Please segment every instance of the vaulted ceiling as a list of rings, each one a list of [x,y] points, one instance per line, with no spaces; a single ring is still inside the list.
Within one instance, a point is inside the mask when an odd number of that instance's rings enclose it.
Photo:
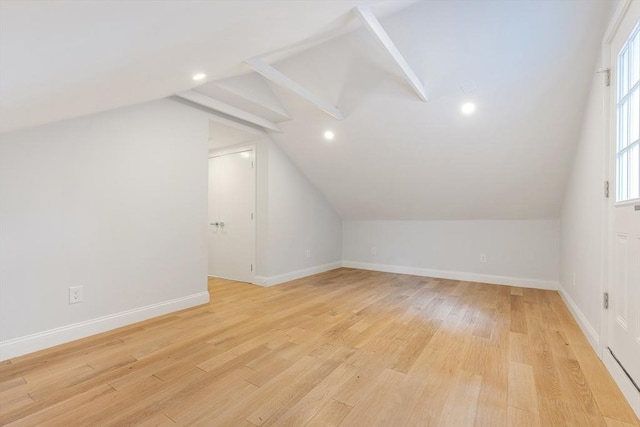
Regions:
[[[226,119],[212,124],[212,140],[245,142],[267,134],[275,140],[345,219],[526,219],[558,217],[575,144],[579,136],[583,110],[611,2],[604,0],[497,0],[381,2],[343,1],[144,2],[0,2],[0,123],[5,131],[178,94],[200,101],[211,100],[214,109],[223,112]],[[352,8],[370,4],[371,11],[424,88],[429,101],[422,101],[392,57],[364,27]],[[256,57],[297,83],[318,102],[338,109],[343,117],[340,121],[288,88],[265,79],[243,61]],[[473,101],[478,109],[470,116],[461,115],[460,106],[464,101]],[[209,81],[196,87],[190,76],[196,71],[206,72]],[[322,139],[324,130],[334,131],[334,141]]]

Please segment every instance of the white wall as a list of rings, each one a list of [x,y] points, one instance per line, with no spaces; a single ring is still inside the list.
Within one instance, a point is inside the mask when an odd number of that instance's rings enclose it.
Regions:
[[[603,264],[603,209],[605,205],[603,194],[603,186],[605,179],[604,167],[606,154],[603,107],[603,97],[605,92],[601,75],[594,74],[573,166],[563,202],[561,236],[561,268],[560,272],[561,292],[576,315],[592,344],[597,347],[600,329],[601,279]]]
[[[446,278],[552,289],[557,289],[559,269],[559,222],[555,220],[523,221],[343,221],[343,254],[346,266]],[[487,263],[480,263],[480,254],[487,254]],[[373,246],[376,253],[372,253]]]
[[[0,355],[3,359],[143,319],[208,301],[206,275],[207,160],[208,120],[203,113],[167,100],[163,100],[22,131],[2,135],[0,146]],[[84,303],[68,305],[68,286],[84,286]]]
[[[257,277],[258,284],[274,284],[338,267],[342,258],[342,221],[323,196],[297,168],[275,142],[268,140],[267,145],[267,223],[267,242],[266,247],[259,243],[257,247],[267,251],[267,258],[266,272],[259,272],[265,276]],[[265,165],[263,158],[258,158],[258,176],[263,176]],[[258,255],[258,260],[264,258]],[[263,266],[259,261],[258,266]]]

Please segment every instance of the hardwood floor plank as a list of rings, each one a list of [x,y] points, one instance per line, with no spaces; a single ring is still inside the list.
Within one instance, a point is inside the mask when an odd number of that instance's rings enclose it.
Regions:
[[[539,414],[530,412],[516,407],[508,406],[508,425],[511,427],[541,427],[539,416]]]
[[[508,405],[514,407],[533,413],[539,413],[533,368],[529,365],[522,364],[517,362],[509,362],[508,367],[509,371],[508,382]]]
[[[438,425],[443,427],[454,426],[463,426],[472,425],[476,417],[477,403],[481,386],[481,376],[469,372],[461,371],[457,373],[452,392],[450,393],[443,409],[441,417]]]
[[[638,425],[621,421],[607,417],[605,417],[605,420],[607,427],[632,427]]]
[[[631,408],[627,403],[603,364],[588,345],[574,347],[576,357],[582,368],[582,371],[592,391],[600,412],[607,418],[614,419],[624,423],[635,423],[637,419]]]
[[[181,425],[192,425],[196,424],[206,425],[208,420],[212,420],[227,407],[255,392],[259,387],[242,380],[253,373],[253,369],[242,366],[237,368],[232,375],[228,375],[219,381],[214,383],[191,394],[188,399],[180,400],[175,400],[169,403],[162,409],[162,413],[166,414],[172,420]]]
[[[375,382],[369,386],[341,424],[346,426],[355,425],[378,426],[388,425],[388,419],[400,414],[402,409],[400,400],[396,390],[399,384],[403,381],[405,374],[389,369],[385,369],[377,378]]]
[[[508,373],[504,366],[508,366],[508,354],[498,346],[493,345],[485,348],[486,353],[484,370],[482,374],[482,381],[480,391],[478,398],[478,406],[479,410],[476,413],[475,426],[497,427],[508,426],[507,419],[508,413],[507,409],[508,403]]]
[[[92,425],[315,426],[486,426],[639,427],[640,423],[556,292],[343,268],[268,288],[220,279],[209,279],[210,303],[0,363],[0,425]]]
[[[529,337],[527,334],[523,334],[514,332],[509,332],[509,355],[510,361],[517,362],[524,364],[533,365],[533,360],[529,344]]]
[[[331,407],[327,408],[328,413],[321,416],[321,418],[332,416],[341,420],[352,408],[339,402],[331,398],[334,391],[341,386],[351,377],[356,373],[357,368],[351,365],[345,364],[340,364],[334,371],[330,373],[316,386],[278,419],[276,425],[283,425],[300,426],[308,424],[327,404],[331,404]],[[332,411],[338,410],[335,414]],[[344,411],[344,416],[340,416]]]
[[[513,293],[513,289],[512,294],[510,299],[511,317],[510,315],[511,320],[510,331],[518,333],[527,334],[527,323],[524,298],[523,297]]]
[[[332,399],[329,399],[324,405],[320,407],[318,411],[310,421],[303,426],[307,427],[338,427],[342,422],[352,408],[345,404]]]

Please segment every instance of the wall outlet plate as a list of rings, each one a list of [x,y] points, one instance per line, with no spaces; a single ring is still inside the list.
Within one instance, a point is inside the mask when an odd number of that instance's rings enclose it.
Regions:
[[[69,304],[74,304],[79,303],[83,301],[83,287],[81,286],[72,286],[74,287],[69,287]]]
[[[483,263],[487,263],[487,255],[485,254],[480,254],[480,262]]]

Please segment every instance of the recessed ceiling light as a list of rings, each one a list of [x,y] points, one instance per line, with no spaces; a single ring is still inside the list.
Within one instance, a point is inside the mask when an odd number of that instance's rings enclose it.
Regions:
[[[466,115],[470,115],[470,114],[474,113],[474,112],[476,108],[475,104],[471,102],[465,102],[461,107],[461,112]]]
[[[329,130],[328,130],[323,133],[325,140],[333,140],[335,137],[335,135],[333,131]]]
[[[198,73],[192,76],[193,80],[195,81],[204,80],[202,79],[206,78],[206,74],[202,73]]]

